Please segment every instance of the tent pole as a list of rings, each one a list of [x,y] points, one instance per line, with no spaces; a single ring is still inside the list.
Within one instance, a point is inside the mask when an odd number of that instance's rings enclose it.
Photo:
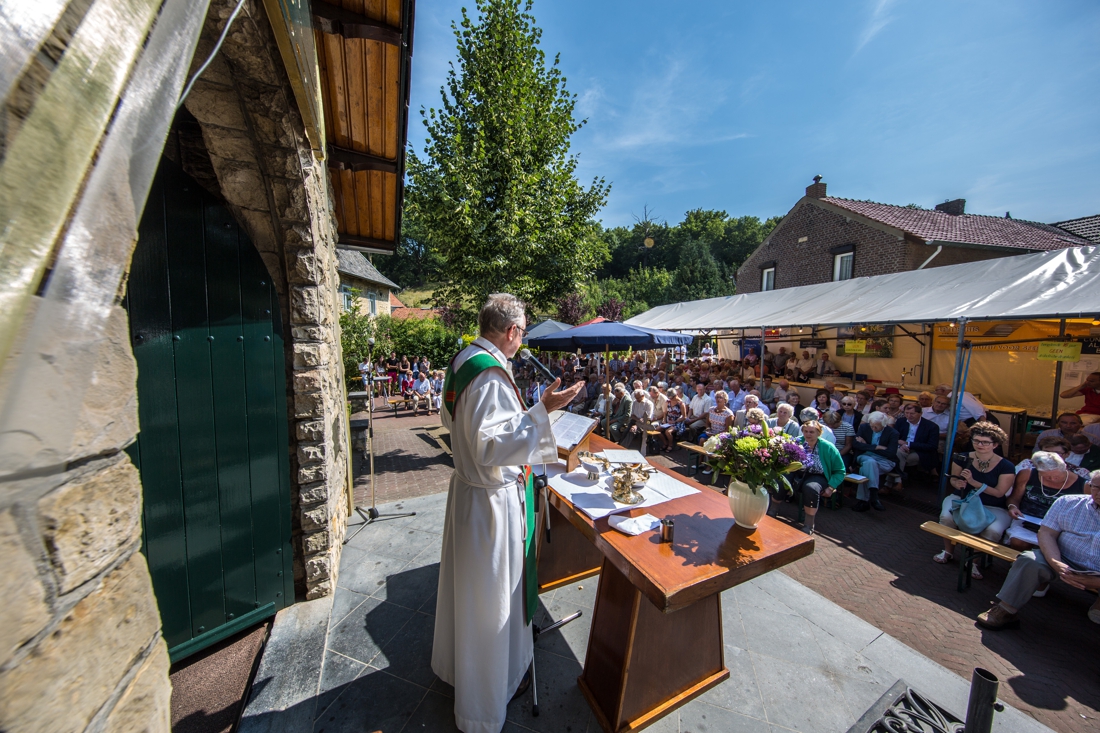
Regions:
[[[944,449],[944,453],[939,484],[939,495],[941,503],[946,494],[947,478],[949,474],[955,438],[957,433],[958,411],[961,402],[960,391],[960,385],[963,381],[963,354],[966,347],[965,338],[966,319],[960,318],[958,322],[958,332],[956,344],[956,359],[949,410],[949,424]]]
[[[605,344],[605,355],[607,367],[605,370],[606,378],[606,383],[609,387],[608,401],[605,404],[605,431],[604,436],[606,440],[611,440],[610,429],[611,391],[610,393],[610,359],[609,344]]]
[[[1051,421],[1052,426],[1056,424],[1058,412],[1059,396],[1063,364],[1063,361],[1056,361],[1054,384],[1052,400]],[[1061,318],[1059,336],[1064,338],[1066,327],[1066,320]]]
[[[761,351],[758,362],[760,366],[760,375],[761,383],[765,373],[764,354],[766,350],[766,327],[762,326],[760,330],[761,334]]]
[[[853,355],[853,360],[852,383],[851,385],[853,390],[855,390],[856,379],[856,375],[858,367],[858,355]]]

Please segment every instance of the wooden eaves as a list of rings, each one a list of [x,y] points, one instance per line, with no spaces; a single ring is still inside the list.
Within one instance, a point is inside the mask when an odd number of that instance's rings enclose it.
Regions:
[[[400,234],[408,118],[414,13],[414,0],[312,0],[313,22],[320,66],[327,144],[326,161],[330,169],[340,247],[370,253],[393,254]]]

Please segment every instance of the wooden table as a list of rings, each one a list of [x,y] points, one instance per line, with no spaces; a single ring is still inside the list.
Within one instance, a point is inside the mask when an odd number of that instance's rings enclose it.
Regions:
[[[814,538],[767,516],[756,531],[735,526],[726,496],[655,464],[656,469],[700,489],[699,493],[659,505],[625,512],[633,517],[646,513],[675,519],[675,541],[671,544],[660,543],[656,529],[633,538],[611,529],[606,517],[595,522],[551,489],[551,542],[542,531],[539,554],[540,590],[550,590],[601,573],[583,672],[577,682],[604,730],[610,733],[640,730],[726,679],[720,592],[813,553]],[[592,435],[592,451],[617,447],[613,443]]]

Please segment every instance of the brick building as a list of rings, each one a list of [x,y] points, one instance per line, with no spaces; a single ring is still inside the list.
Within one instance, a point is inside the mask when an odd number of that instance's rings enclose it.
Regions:
[[[781,222],[737,271],[737,292],[744,293],[790,287],[1003,257],[1074,246],[1091,245],[1090,241],[1058,227],[1026,221],[965,213],[965,200],[959,199],[937,205],[934,210],[831,197],[826,195],[826,186],[819,175]]]

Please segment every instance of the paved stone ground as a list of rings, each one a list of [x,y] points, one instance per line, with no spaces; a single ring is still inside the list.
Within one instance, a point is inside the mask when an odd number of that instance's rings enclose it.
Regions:
[[[369,528],[345,548],[336,595],[289,607],[277,618],[240,729],[242,733],[381,731],[385,733],[453,732],[453,690],[434,676],[430,662],[445,493],[379,506],[384,511],[417,511],[417,517],[391,520]],[[968,683],[787,576],[775,571],[722,594],[725,655],[731,678],[649,727],[657,733],[718,733],[843,732],[900,677],[952,711],[965,711]],[[597,584],[595,578],[541,596],[540,623],[582,610],[582,618],[540,639],[535,648],[541,717],[532,717],[530,693],[509,704],[505,733],[598,733],[600,728],[576,684],[586,650]],[[997,716],[994,731],[1039,733],[1048,729],[1011,708]]]
[[[1019,631],[987,632],[974,625],[973,618],[990,604],[1008,569],[996,564],[966,594],[955,591],[956,565],[942,566],[930,562],[939,540],[917,529],[936,504],[935,488],[916,484],[906,489],[905,499],[886,497],[888,511],[857,514],[846,507],[838,511],[822,510],[818,522],[816,554],[783,569],[785,573],[866,621],[967,679],[974,666],[983,666],[1002,679],[1002,699],[1058,731],[1095,731],[1100,719],[1100,630],[1087,620],[1088,594],[1056,584],[1046,598],[1033,600],[1022,612],[1023,626]],[[375,447],[377,456],[379,502],[445,492],[450,473],[450,459],[428,434],[438,417],[393,417],[376,415]],[[685,450],[650,457],[653,461],[668,465],[684,475],[710,482],[690,469],[692,458]],[[785,506],[782,514],[793,522],[794,506]],[[365,484],[357,472],[357,496]]]
[[[375,412],[374,450],[377,503],[380,504],[447,491],[453,465],[448,454],[430,434],[442,428],[438,415],[413,416],[411,410],[401,410],[396,418],[391,408]],[[357,505],[370,506],[369,462],[363,452],[364,440],[354,440],[356,450],[353,457],[354,493]],[[353,419],[367,418],[367,412],[353,414]]]

